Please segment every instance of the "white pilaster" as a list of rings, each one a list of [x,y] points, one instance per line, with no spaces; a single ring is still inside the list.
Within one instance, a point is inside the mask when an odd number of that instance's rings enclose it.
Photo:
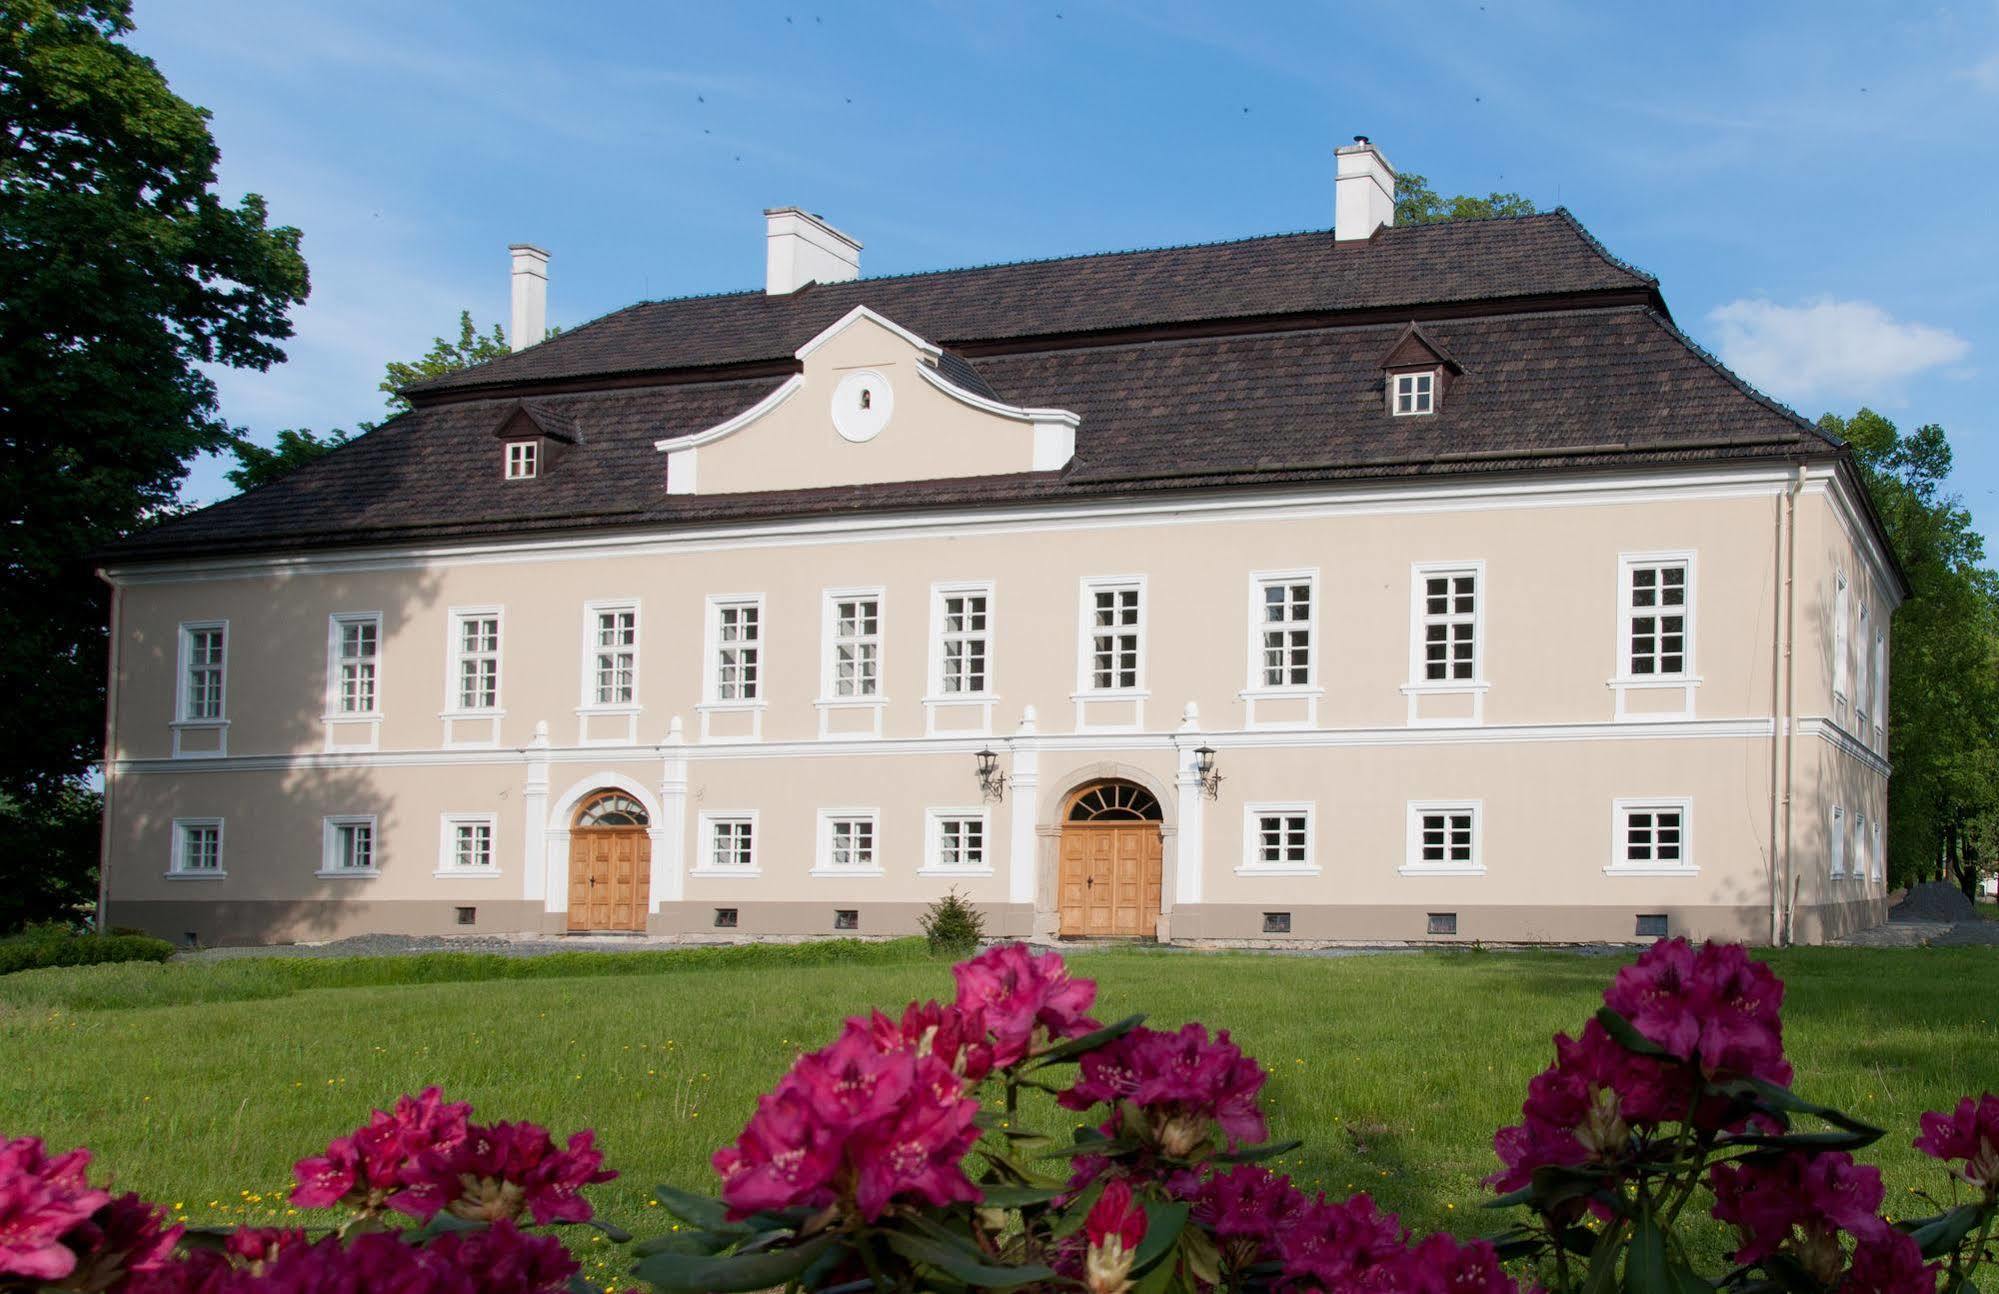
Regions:
[[[680,715],[672,716],[666,741],[662,744],[663,764],[659,792],[660,812],[653,836],[649,910],[657,913],[662,902],[677,902],[682,899],[685,873],[685,823],[688,780],[683,723]]]
[[[522,799],[522,874],[523,898],[527,900],[543,900],[547,887],[547,849],[546,838],[550,771],[548,727],[545,721],[537,722],[526,753],[527,760]]]
[[[1176,838],[1176,879],[1174,901],[1176,905],[1199,903],[1203,894],[1205,796],[1195,751],[1201,743],[1197,704],[1190,701],[1185,705],[1182,722],[1175,737],[1177,765],[1178,827]]]
[[[1009,743],[1012,753],[1012,768],[1008,786],[1012,799],[1010,826],[1009,875],[1008,896],[1011,903],[1032,903],[1035,899],[1037,852],[1038,771],[1039,757],[1035,707],[1025,707],[1021,723]]]

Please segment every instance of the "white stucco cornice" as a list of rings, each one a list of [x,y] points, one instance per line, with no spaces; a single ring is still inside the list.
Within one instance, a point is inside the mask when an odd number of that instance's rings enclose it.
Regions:
[[[793,354],[796,359],[804,361],[815,351],[856,322],[865,319],[892,333],[914,348],[925,359],[934,363],[941,353],[941,348],[864,305],[857,305],[840,319],[808,341]]]
[[[804,374],[794,374],[778,387],[749,408],[721,423],[702,431],[655,441],[655,449],[661,451],[689,449],[720,439],[764,416],[781,405],[804,385]]]
[[[938,370],[929,366],[919,366],[917,371],[924,380],[939,391],[971,407],[986,413],[1018,421],[1033,423],[1051,422],[1063,424],[1072,429],[1080,425],[1080,415],[1063,409],[1013,406],[979,395],[953,383]]]

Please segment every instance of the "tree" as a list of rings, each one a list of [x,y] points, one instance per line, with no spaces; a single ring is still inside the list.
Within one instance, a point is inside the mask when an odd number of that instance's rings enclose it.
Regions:
[[[1959,499],[1944,490],[1953,456],[1943,428],[1928,424],[1906,435],[1880,414],[1864,407],[1849,419],[1826,414],[1818,425],[1852,444],[1877,511],[1911,583],[1911,597],[1896,614],[1890,641],[1889,757],[1894,770],[1889,789],[1888,855],[1892,880],[1898,884],[1946,875],[1972,896],[1981,870],[1990,870],[1999,833],[1999,576],[1988,565],[1982,539]]]
[[[387,364],[385,378],[378,388],[386,394],[391,414],[409,411],[410,404],[400,393],[401,388],[417,381],[439,376],[508,355],[512,350],[500,325],[495,323],[489,333],[481,334],[476,330],[469,310],[463,310],[460,317],[460,332],[455,342],[442,337],[435,338],[431,350],[418,360],[411,362],[392,361]]]
[[[306,463],[316,460],[351,440],[351,434],[335,427],[323,440],[309,428],[280,430],[276,435],[274,445],[268,448],[239,437],[231,447],[239,466],[226,472],[226,478],[240,490],[249,490],[282,478]],[[370,430],[365,423],[362,431]]]
[[[9,646],[0,657],[0,815],[9,845],[0,856],[0,891],[10,896],[0,921],[64,915],[96,864],[95,834],[85,848],[73,828],[86,771],[98,758],[103,731],[107,596],[87,561],[90,553],[172,507],[191,459],[231,443],[205,365],[263,369],[282,359],[290,309],[308,295],[308,276],[296,229],[268,227],[265,202],[254,193],[229,206],[214,192],[218,155],[205,112],[173,94],[156,66],[121,43],[132,28],[129,0],[0,0],[0,495],[8,540],[0,564],[0,618]]]
[[[1404,225],[1534,214],[1538,209],[1530,199],[1513,192],[1493,192],[1483,197],[1468,195],[1440,196],[1430,188],[1426,176],[1405,172],[1396,177],[1396,202],[1394,224]]]

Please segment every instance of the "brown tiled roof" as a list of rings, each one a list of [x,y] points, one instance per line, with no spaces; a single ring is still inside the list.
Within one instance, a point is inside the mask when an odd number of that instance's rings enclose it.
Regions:
[[[780,297],[757,291],[641,303],[610,314],[510,356],[410,386],[415,397],[491,386],[788,360],[795,350],[862,303],[935,344],[953,347],[1207,321],[1397,309],[1607,292],[1655,293],[1656,280],[1612,257],[1564,210],[1532,216],[1385,228],[1366,241],[1339,243],[1328,230],[1184,247],[1100,254],[817,285]]]
[[[1007,402],[1066,408],[1081,415],[1075,461],[1063,472],[712,496],[667,495],[658,438],[705,429],[749,407],[783,380],[777,376],[538,396],[538,406],[576,427],[580,441],[541,479],[505,482],[490,431],[513,397],[423,405],[280,481],[133,537],[111,556],[259,550],[622,526],[655,528],[784,515],[1076,500],[1258,485],[1829,456],[1840,449],[1791,412],[1750,391],[1648,307],[1629,305],[1431,320],[1425,331],[1464,366],[1438,415],[1394,418],[1386,410],[1379,359],[1407,327],[1406,321],[1021,352],[972,361],[980,380]]]

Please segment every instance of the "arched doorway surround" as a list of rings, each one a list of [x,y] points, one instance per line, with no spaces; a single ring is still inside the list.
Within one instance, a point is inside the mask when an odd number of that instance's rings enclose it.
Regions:
[[[1170,803],[1165,786],[1145,770],[1109,762],[1077,770],[1055,784],[1069,788],[1048,801],[1040,831],[1043,848],[1035,927],[1038,935],[1077,937],[1163,937],[1167,925],[1165,903],[1172,864],[1174,827],[1167,819]]]
[[[646,805],[622,789],[604,788],[585,796],[576,806],[569,829],[568,930],[573,931],[643,931],[646,927],[651,874],[651,814]]]

